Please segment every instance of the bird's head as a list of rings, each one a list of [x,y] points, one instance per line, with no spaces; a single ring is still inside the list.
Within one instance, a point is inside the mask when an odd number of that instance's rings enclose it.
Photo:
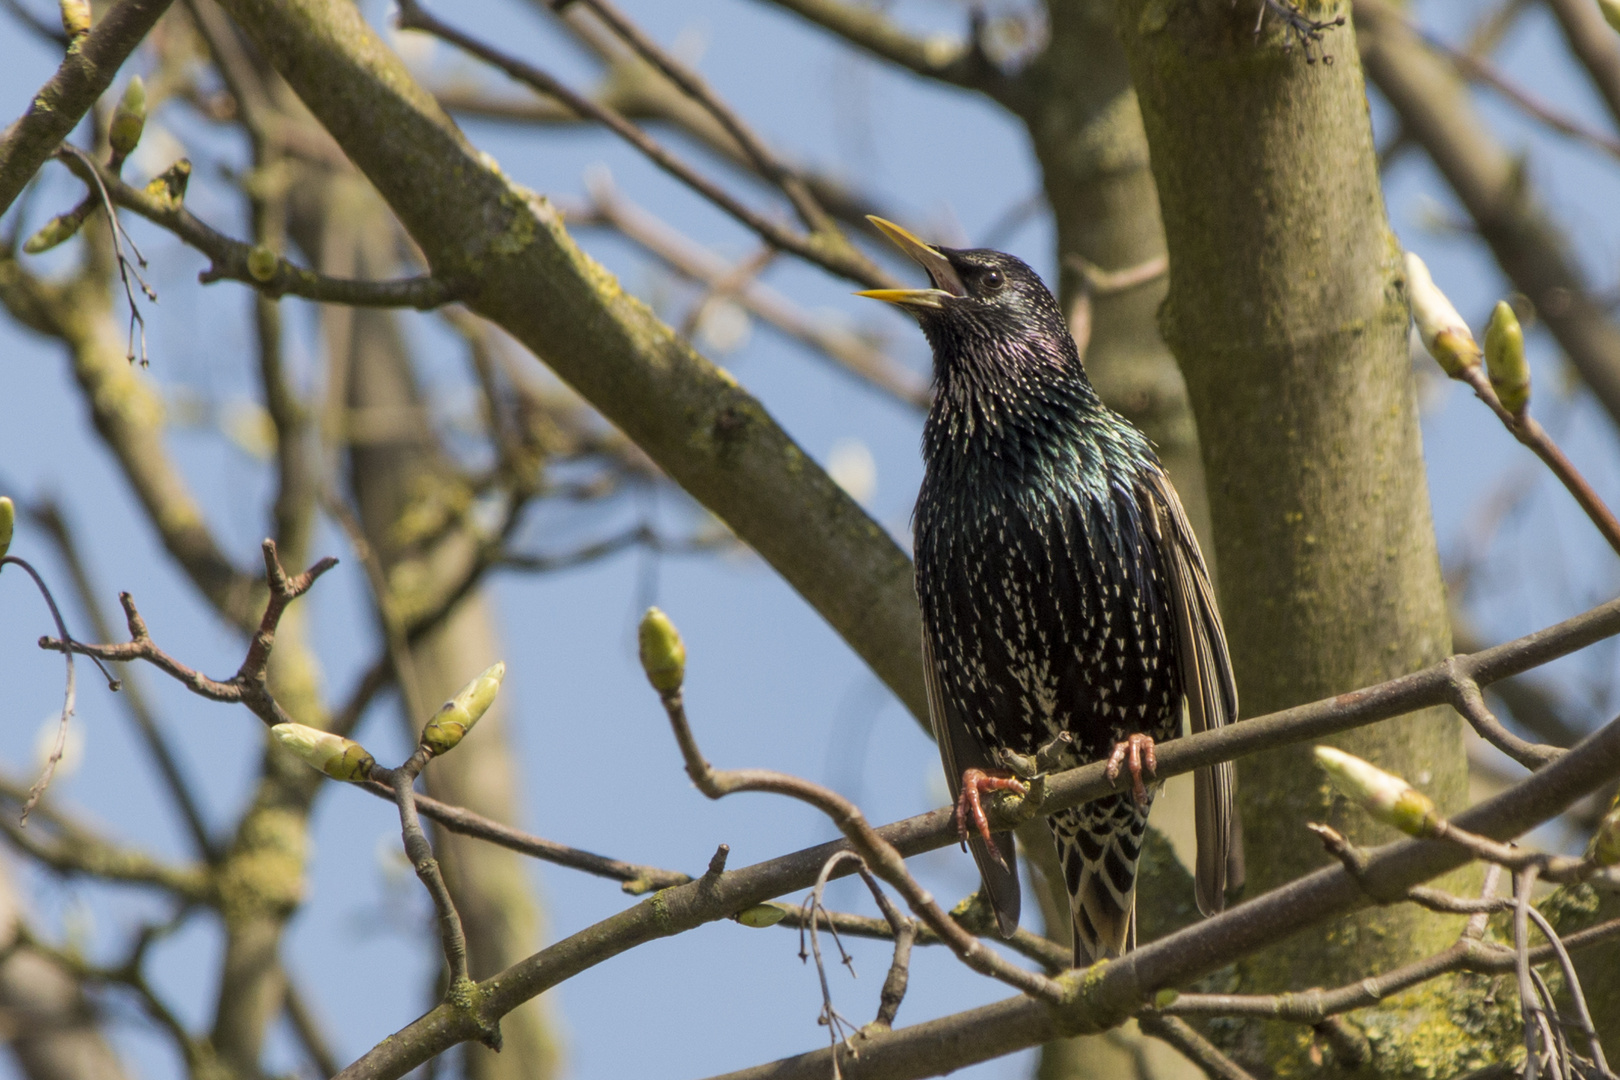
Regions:
[[[927,244],[900,226],[873,216],[871,222],[928,273],[932,287],[921,289],[872,289],[857,294],[894,304],[914,315],[932,345],[942,374],[961,365],[987,365],[1007,371],[1046,366],[1076,372],[1080,366],[1073,340],[1056,300],[1035,272],[1017,257],[987,249],[952,249]]]

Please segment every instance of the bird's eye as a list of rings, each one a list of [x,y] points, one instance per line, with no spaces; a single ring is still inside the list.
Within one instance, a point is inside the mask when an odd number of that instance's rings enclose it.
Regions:
[[[1003,274],[999,270],[991,268],[984,271],[980,276],[980,284],[983,291],[987,293],[992,293],[1001,289],[1005,282]]]

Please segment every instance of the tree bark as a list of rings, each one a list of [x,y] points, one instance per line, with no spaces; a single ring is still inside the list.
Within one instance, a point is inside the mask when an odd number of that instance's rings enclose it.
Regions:
[[[1119,8],[1119,26],[1141,103],[1173,269],[1160,324],[1186,375],[1210,483],[1213,532],[1223,571],[1219,587],[1245,716],[1348,690],[1436,662],[1450,646],[1411,379],[1400,250],[1386,223],[1360,67],[1349,28],[1328,32],[1333,64],[1307,62],[1274,25],[1256,42],[1253,10],[1217,0],[1130,0]],[[1249,890],[1267,890],[1325,862],[1303,825],[1325,820],[1361,843],[1381,842],[1392,834],[1333,794],[1303,746],[1240,762],[1238,786],[1250,853]],[[1254,991],[1341,984],[1441,947],[1457,932],[1456,921],[1389,906],[1350,917],[1327,936],[1285,942],[1239,966],[1241,984]],[[1466,764],[1458,719],[1439,708],[1334,739],[1340,747],[1403,774],[1451,812],[1466,801]],[[1381,1074],[1416,1075],[1425,1052],[1455,1067],[1468,1056],[1444,1002],[1415,995],[1403,1030],[1371,1045]],[[1244,1057],[1275,1072],[1304,1067],[1310,1032],[1285,1025],[1249,1025],[1235,1044]]]
[[[1014,98],[1041,167],[1043,184],[1056,226],[1059,296],[1065,312],[1086,304],[1085,366],[1103,399],[1149,435],[1171,475],[1205,548],[1209,549],[1209,518],[1197,434],[1181,373],[1155,322],[1169,280],[1164,273],[1122,291],[1089,296],[1075,257],[1105,271],[1124,271],[1165,255],[1164,238],[1145,134],[1124,52],[1114,31],[1113,6],[1093,0],[1048,0],[1050,39],[1045,51],[1018,80],[1023,91]],[[1036,1074],[1039,1080],[1122,1074],[1137,1069],[1144,1054],[1151,1062],[1152,1075],[1163,1078],[1200,1075],[1188,1061],[1131,1026],[1115,1033],[1061,1040],[1044,1046]],[[1066,894],[1043,822],[1020,831],[1038,884],[1037,892],[1049,938],[1067,944],[1070,934]],[[1143,910],[1177,903],[1176,888],[1192,888],[1186,873],[1169,873],[1171,864],[1145,860],[1139,876],[1139,903]],[[1192,829],[1190,798],[1161,801],[1154,821],[1190,848]],[[1190,904],[1190,891],[1178,899]]]

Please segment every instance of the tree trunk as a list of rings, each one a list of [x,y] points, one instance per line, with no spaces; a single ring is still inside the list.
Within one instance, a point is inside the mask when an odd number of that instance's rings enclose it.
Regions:
[[[1047,4],[1051,36],[1048,48],[1026,73],[1020,111],[1042,170],[1044,188],[1056,222],[1060,302],[1079,328],[1087,371],[1105,401],[1150,435],[1207,550],[1208,508],[1195,426],[1181,374],[1157,327],[1156,314],[1166,292],[1167,276],[1162,273],[1120,290],[1095,293],[1088,289],[1078,259],[1105,272],[1127,271],[1164,256],[1165,246],[1147,144],[1124,53],[1113,27],[1113,6],[1093,0],[1052,0]],[[1121,1075],[1137,1070],[1146,1054],[1154,1077],[1199,1076],[1194,1066],[1132,1026],[1106,1035],[1067,1039],[1044,1046],[1037,1072],[1038,1080]],[[1066,894],[1041,822],[1024,834],[1048,936],[1067,945],[1070,934]],[[1140,870],[1139,902],[1144,909],[1191,902],[1191,882],[1185,872],[1158,874],[1148,858]],[[1153,821],[1187,851],[1192,843],[1190,781],[1160,801]],[[1157,917],[1143,919],[1141,941],[1152,940]]]
[[[1300,48],[1287,49],[1273,18],[1260,41],[1253,36],[1254,9],[1221,1],[1130,0],[1119,8],[1119,26],[1140,98],[1173,269],[1160,325],[1187,379],[1210,483],[1213,533],[1222,568],[1220,591],[1245,716],[1260,714],[1409,672],[1446,656],[1450,644],[1412,389],[1400,250],[1386,223],[1361,72],[1349,28],[1327,31],[1332,63],[1308,63]],[[1392,836],[1334,794],[1302,746],[1240,762],[1238,790],[1250,854],[1249,890],[1267,890],[1322,864],[1326,858],[1303,825],[1327,821],[1362,844]],[[1242,965],[1237,978],[1248,992],[1341,984],[1444,947],[1458,924],[1403,905],[1372,909],[1338,924],[1328,936],[1287,941]],[[1404,775],[1451,811],[1465,804],[1467,772],[1459,722],[1449,709],[1434,709],[1339,737],[1336,744]],[[1385,1075],[1450,1075],[1471,1055],[1442,995],[1414,994],[1399,1030],[1379,1029],[1369,1064]],[[1310,1031],[1281,1025],[1247,1025],[1233,1045],[1244,1057],[1274,1073],[1305,1069]]]

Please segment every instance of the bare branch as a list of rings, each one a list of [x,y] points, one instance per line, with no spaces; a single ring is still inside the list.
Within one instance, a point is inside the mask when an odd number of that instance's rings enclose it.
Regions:
[[[153,664],[197,694],[215,701],[244,704],[268,725],[292,722],[268,690],[267,667],[280,619],[288,604],[309,589],[317,578],[338,563],[333,557],[322,558],[304,573],[290,578],[277,560],[275,542],[267,539],[262,543],[270,595],[258,629],[236,674],[226,681],[217,681],[180,662],[155,644],[129,593],[120,594],[132,640],[122,645],[90,645],[71,640],[66,646],[60,638],[41,638],[39,647],[51,651],[68,651],[109,661],[142,660]]]
[[[71,45],[59,69],[32,99],[28,111],[0,134],[0,215],[8,210],[19,193],[105,91],[123,63],[169,7],[170,0],[120,0],[84,38]]]
[[[24,828],[8,813],[0,815],[0,829],[20,851],[58,872],[162,889],[190,903],[213,903],[217,892],[206,870],[196,866],[172,864],[112,842],[47,804],[35,810],[36,828]],[[0,796],[20,807],[28,799],[28,792],[8,779],[0,778]]]
[[[782,190],[794,207],[805,227],[814,235],[834,229],[831,220],[806,186],[720,97],[699,74],[662,49],[609,0],[580,0],[644,60],[693,100],[701,104],[736,142],[757,172]]]
[[[1480,686],[1471,679],[1464,677],[1457,680],[1456,691],[1452,704],[1482,738],[1527,768],[1538,768],[1559,756],[1563,752],[1559,747],[1532,744],[1508,731],[1487,707]]]
[[[1571,51],[1586,71],[1614,120],[1620,123],[1620,44],[1616,40],[1616,34],[1606,23],[1597,3],[1584,3],[1579,0],[1548,0],[1547,6],[1558,21]]]
[[[1483,974],[1505,974],[1514,970],[1517,960],[1513,950],[1466,937],[1441,952],[1396,969],[1332,990],[1319,989],[1274,995],[1182,994],[1160,1011],[1171,1016],[1244,1017],[1314,1023],[1331,1016],[1364,1008],[1426,981],[1451,972],[1468,971]],[[1600,944],[1620,938],[1620,920],[1613,920],[1564,939],[1566,949]],[[1530,963],[1539,963],[1555,958],[1551,944],[1530,951]]]
[[[1158,992],[1204,976],[1248,951],[1365,905],[1361,888],[1343,867],[1335,866],[1314,873],[1094,968],[1057,1009],[1028,997],[1011,999],[871,1038],[862,1049],[858,1075],[886,1080],[912,1080],[951,1071],[1065,1035],[1093,1032],[1119,1022]],[[1606,771],[1620,766],[1620,724],[1619,720],[1583,742],[1573,752],[1508,791],[1459,815],[1458,822],[1468,830],[1496,837],[1518,835],[1551,816],[1606,779]],[[1462,864],[1467,857],[1459,848],[1436,841],[1405,840],[1369,852],[1366,875],[1381,893],[1393,894]],[[728,1074],[724,1080],[818,1080],[829,1068],[827,1051],[818,1051]],[[1511,950],[1502,950],[1505,971],[1516,962]]]
[[[64,753],[68,726],[75,709],[76,677],[71,651],[64,651],[66,666],[64,701],[52,747],[41,774],[30,789],[22,805],[19,817],[19,827],[26,825],[28,817],[44,794]],[[7,565],[15,565],[28,574],[46,604],[61,641],[72,642],[51,592],[41,575],[29,562],[15,556],[3,555],[0,559],[0,571]]]
[[[1502,405],[1482,365],[1465,366],[1456,378],[1468,384],[1515,438],[1536,453],[1572,495],[1615,552],[1620,555],[1620,523],[1595,490],[1530,413],[1527,404],[1517,413],[1510,412]]]
[[[955,1017],[873,1037],[862,1049],[861,1069],[876,1068],[890,1080],[931,1075],[1047,1041],[1061,1033],[1081,1033],[1121,1020],[1157,990],[1186,984],[1256,947],[1370,903],[1367,891],[1395,896],[1466,861],[1462,848],[1438,841],[1404,841],[1369,852],[1359,880],[1339,866],[1324,869],[1137,950],[1070,988],[1062,1032],[1053,1012],[1032,998],[1017,998]],[[841,840],[677,887],[542,950],[487,982],[480,1007],[486,1023],[578,972],[653,938],[669,936],[812,884],[829,857],[849,844]],[[1231,757],[1311,739],[1448,700],[1447,664],[1385,684],[1169,742],[1158,749],[1158,777],[1165,778]],[[1456,824],[1484,836],[1517,835],[1559,812],[1620,769],[1620,724],[1614,722],[1518,785],[1457,817]],[[479,1034],[470,1019],[442,1006],[378,1045],[342,1073],[343,1080],[391,1080],[456,1043]],[[1620,600],[1558,627],[1467,658],[1470,676],[1486,684],[1595,640],[1594,630],[1620,631]],[[945,846],[957,839],[951,807],[875,829],[881,839],[904,857]],[[1114,792],[1102,761],[1050,777],[1038,812],[1048,812]],[[779,1063],[736,1074],[734,1080],[761,1080],[769,1076],[821,1079],[831,1067],[824,1051],[793,1059],[792,1070]],[[991,811],[993,828],[1004,829],[1035,809],[1002,804]],[[972,1046],[968,1059],[931,1040],[948,1028],[952,1047]]]
[[[906,869],[902,853],[875,831],[855,805],[829,789],[791,775],[760,769],[714,771],[699,749],[686,718],[681,692],[677,689],[660,695],[690,776],[700,791],[713,800],[741,791],[769,792],[798,799],[822,811],[837,825],[865,865],[899,891],[913,911],[968,966],[1034,996],[1051,1001],[1059,1000],[1063,991],[1052,979],[1009,964],[947,915]]]
[[[499,823],[460,807],[450,806],[421,793],[414,796],[419,812],[452,832],[483,840],[537,859],[621,882],[625,892],[637,895],[694,881],[689,874],[631,863],[564,845]],[[381,798],[393,800],[394,794],[385,784],[359,785]]]
[[[166,199],[125,183],[105,167],[79,156],[65,155],[60,158],[83,181],[102,184],[112,202],[129,209],[170,232],[211,259],[210,267],[198,275],[203,284],[224,279],[242,282],[271,297],[292,295],[316,301],[360,307],[408,307],[425,310],[440,306],[455,298],[448,284],[430,276],[383,281],[362,281],[334,278],[292,264],[272,251],[229,238],[194,217],[178,200]]]
[[[1143,1032],[1162,1040],[1174,1047],[1195,1064],[1212,1080],[1255,1080],[1252,1076],[1184,1021],[1173,1015],[1147,1015],[1137,1018]]]
[[[775,4],[828,31],[872,55],[923,76],[984,93],[1011,108],[1019,103],[1023,89],[1016,79],[1006,75],[989,60],[979,42],[979,25],[970,26],[970,40],[953,42],[915,36],[896,25],[884,11],[843,0],[771,0]]]
[[[796,255],[835,274],[869,287],[891,287],[894,281],[832,229],[808,237],[795,234],[778,223],[750,209],[611,108],[569,88],[543,70],[477,41],[426,12],[415,0],[401,0],[399,27],[428,32],[505,71],[508,75],[542,93],[560,100],[580,115],[591,118],[624,139],[660,167],[749,228],[773,246]]]

